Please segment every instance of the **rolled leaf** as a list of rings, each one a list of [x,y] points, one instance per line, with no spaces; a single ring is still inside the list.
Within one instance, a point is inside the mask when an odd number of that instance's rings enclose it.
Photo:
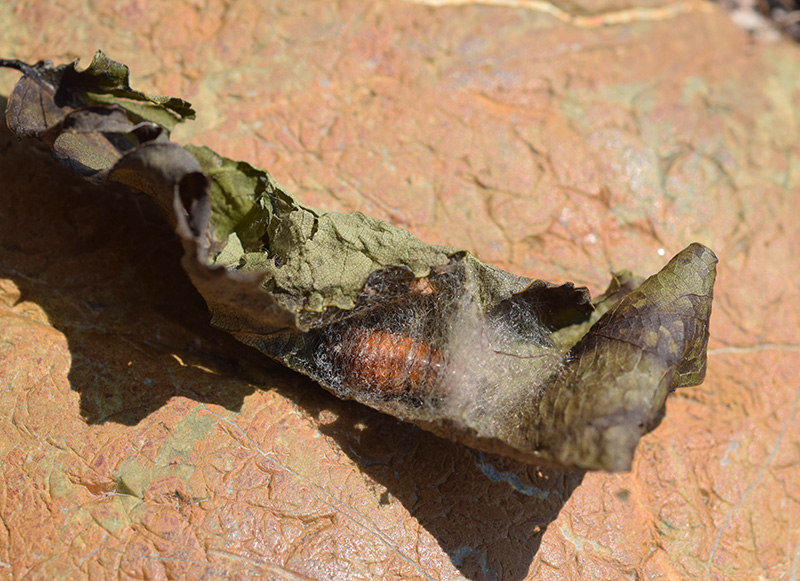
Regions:
[[[172,125],[195,114],[182,99],[150,95],[130,88],[127,68],[99,53],[84,72],[72,65],[0,61],[24,73],[9,99],[7,122],[18,135],[42,138],[60,161],[93,183],[120,182],[151,196],[177,231],[185,247],[184,267],[210,308],[212,323],[285,365],[309,376],[341,398],[353,399],[466,445],[538,464],[587,469],[628,470],[639,438],[661,420],[667,395],[676,388],[703,381],[716,259],[712,251],[699,244],[689,245],[660,272],[643,282],[626,272],[615,274],[608,291],[593,303],[586,288],[535,280],[502,271],[459,249],[425,244],[411,233],[360,213],[323,212],[297,203],[266,171],[221,156],[204,147],[182,147],[168,141]]]

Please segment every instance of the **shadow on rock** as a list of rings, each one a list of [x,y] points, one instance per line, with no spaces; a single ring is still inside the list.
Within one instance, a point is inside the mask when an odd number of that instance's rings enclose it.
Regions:
[[[474,451],[353,403],[341,406],[337,420],[320,427],[321,431],[336,440],[344,451],[357,463],[361,470],[385,488],[380,501],[387,503],[400,502],[438,542],[453,564],[466,578],[480,580],[511,580],[524,578],[539,547],[546,528],[557,516],[562,507],[582,481],[585,472],[567,472],[530,466],[505,458]]]
[[[179,394],[238,411],[245,396],[254,391],[252,384],[270,385],[258,379],[271,372],[286,374],[285,370],[224,333],[210,327],[207,308],[180,265],[183,248],[156,208],[145,196],[134,196],[123,188],[96,188],[60,165],[43,145],[32,139],[18,141],[1,120],[0,141],[0,275],[15,282],[21,294],[20,301],[33,301],[44,310],[51,324],[66,336],[72,361],[68,379],[73,390],[79,392],[81,413],[88,423],[115,422],[132,426]],[[226,389],[218,389],[224,376]]]
[[[209,326],[208,310],[180,265],[183,249],[169,225],[145,196],[133,196],[125,188],[93,187],[59,164],[37,140],[18,141],[2,122],[0,138],[0,276],[14,281],[21,294],[20,301],[33,301],[44,310],[51,324],[66,336],[72,361],[68,378],[73,389],[80,393],[80,412],[88,423],[114,422],[133,426],[177,395],[238,411],[256,384],[278,390],[315,418],[336,417],[319,429],[334,439],[365,473],[383,488],[381,503],[400,502],[440,544],[463,575],[472,579],[521,579],[526,575],[546,528],[581,481],[584,474],[542,470],[497,457],[487,457],[352,402],[342,402],[309,381]]]

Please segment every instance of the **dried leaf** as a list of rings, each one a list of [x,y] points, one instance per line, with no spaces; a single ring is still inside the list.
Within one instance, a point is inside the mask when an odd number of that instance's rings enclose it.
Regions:
[[[91,64],[84,70],[78,70],[76,61],[68,65],[55,66],[49,61],[41,61],[31,66],[16,60],[0,60],[0,66],[16,68],[25,74],[16,86],[9,101],[7,116],[7,124],[17,135],[26,136],[37,135],[60,122],[67,113],[85,107],[99,104],[116,105],[124,108],[134,122],[146,120],[156,123],[170,130],[181,120],[194,118],[195,112],[187,102],[178,98],[153,95],[134,90],[129,85],[129,72],[127,67],[110,59],[101,51],[97,51]],[[30,106],[36,102],[40,106]]]
[[[40,137],[61,161],[92,182],[119,181],[153,196],[184,241],[184,266],[211,310],[213,324],[313,379],[340,397],[353,399],[467,445],[542,465],[607,470],[628,470],[639,438],[659,423],[668,393],[678,387],[699,384],[703,379],[716,258],[710,250],[695,243],[674,257],[664,269],[640,285],[629,273],[619,273],[595,308],[586,289],[520,277],[485,264],[463,250],[425,244],[410,233],[359,213],[322,212],[299,204],[265,171],[222,157],[203,147],[184,148],[169,142],[168,132],[177,121],[194,115],[186,101],[135,92],[128,84],[128,69],[98,52],[90,68],[0,61],[25,73],[9,99],[9,126],[19,135]]]

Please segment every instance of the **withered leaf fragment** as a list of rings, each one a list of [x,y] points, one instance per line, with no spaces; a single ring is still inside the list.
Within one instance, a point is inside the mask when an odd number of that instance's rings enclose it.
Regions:
[[[638,439],[661,421],[667,395],[678,387],[700,384],[704,376],[716,258],[710,249],[694,243],[674,257],[663,270],[643,282],[625,272],[616,274],[608,291],[593,304],[586,289],[520,277],[482,263],[466,251],[425,244],[410,233],[364,215],[323,212],[299,204],[264,170],[222,157],[204,147],[183,147],[169,142],[168,131],[177,122],[194,115],[186,101],[137,92],[128,85],[128,68],[99,53],[84,72],[75,66],[0,61],[24,74],[9,98],[7,122],[17,135],[40,137],[63,163],[94,183],[118,181],[152,196],[182,239],[186,253],[182,263],[211,310],[212,323],[286,365],[309,376],[340,397],[351,398],[469,446],[539,464],[570,468],[629,470]]]

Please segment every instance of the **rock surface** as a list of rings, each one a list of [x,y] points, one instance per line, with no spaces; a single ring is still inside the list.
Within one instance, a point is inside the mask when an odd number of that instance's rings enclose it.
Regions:
[[[713,248],[720,257],[706,383],[677,391],[668,401],[667,420],[640,444],[631,474],[613,475],[541,471],[499,458],[479,455],[327,393],[209,328],[204,305],[179,270],[180,246],[153,208],[125,193],[98,206],[94,191],[33,144],[0,132],[0,379],[2,383],[0,567],[13,577],[269,576],[278,578],[493,579],[658,576],[716,579],[789,576],[800,567],[798,419],[800,340],[798,221],[798,48],[790,44],[755,45],[720,11],[704,3],[648,4],[637,10],[610,3],[603,13],[574,16],[539,2],[447,3],[395,2],[279,3],[271,10],[244,3],[133,2],[106,7],[66,1],[0,7],[0,56],[11,58],[89,59],[97,48],[130,65],[138,88],[190,99],[202,117],[173,133],[178,142],[203,144],[264,167],[306,204],[343,211],[360,210],[409,229],[428,242],[463,247],[508,270],[553,281],[572,280],[600,294],[611,270],[657,271],[667,257],[696,239]],[[0,71],[0,94],[6,95],[19,75]]]

